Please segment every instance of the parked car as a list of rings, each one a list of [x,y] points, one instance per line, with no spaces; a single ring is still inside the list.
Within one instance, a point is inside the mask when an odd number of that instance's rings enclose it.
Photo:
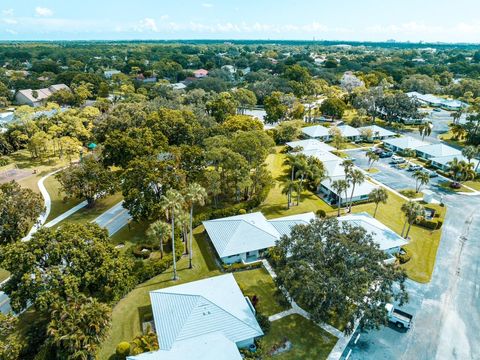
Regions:
[[[436,112],[441,112],[441,109],[437,108],[434,108],[433,111]]]
[[[386,150],[378,154],[380,158],[387,158],[392,156],[394,152]]]
[[[399,328],[404,328],[408,329],[411,327],[413,320],[413,315],[410,314],[399,309],[395,308],[393,304],[387,303],[385,307],[387,311],[387,316],[389,321],[394,324]]]
[[[401,164],[406,162],[406,160],[402,157],[395,155],[393,155],[392,158],[391,162],[395,164]]]
[[[454,189],[459,189],[463,186],[458,182],[451,182],[450,185],[451,188]]]
[[[415,171],[423,169],[421,168],[423,167],[417,164],[411,163],[410,163],[407,169],[407,171]]]
[[[434,171],[426,169],[423,170],[423,171],[428,174],[430,178],[438,177],[438,173]]]

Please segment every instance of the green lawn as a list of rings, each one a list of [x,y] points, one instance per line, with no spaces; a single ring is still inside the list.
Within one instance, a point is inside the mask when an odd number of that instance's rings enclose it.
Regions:
[[[326,359],[337,341],[336,337],[323,330],[310,320],[306,319],[299,315],[294,314],[273,322],[270,331],[262,340],[262,348],[265,359],[288,360],[293,360],[300,359],[305,360],[312,359]],[[282,343],[286,337],[292,344],[292,348],[286,352],[272,356],[268,355],[273,347]]]
[[[9,277],[10,273],[6,270],[0,268],[0,283]]]
[[[472,191],[461,184],[462,185],[459,189],[455,189],[451,187],[450,186],[451,181],[442,181],[444,182],[439,182],[439,186],[445,190],[446,190],[453,193],[458,192],[462,192],[471,193]]]
[[[84,200],[80,199],[65,199],[65,193],[59,191],[60,186],[59,182],[55,178],[55,176],[51,176],[45,180],[44,184],[51,198],[51,210],[49,215],[47,219],[47,222],[55,218],[78,204]]]
[[[421,198],[423,197],[423,194],[420,192],[417,193],[415,190],[416,189],[401,189],[403,190],[399,190],[399,194],[400,193],[405,196],[412,199]]]
[[[271,277],[266,270],[263,268],[252,270],[233,273],[243,293],[251,299],[255,294],[259,300],[256,306],[257,311],[262,314],[268,316],[281,312],[290,308],[286,299],[283,295],[277,288]]]
[[[117,193],[98,200],[97,200],[93,208],[83,208],[78,211],[67,218],[60,223],[67,223],[65,222],[76,223],[83,223],[92,221],[100,215],[121,201],[123,197],[121,193]]]
[[[149,295],[149,291],[167,287],[214,276],[221,274],[216,265],[213,256],[208,250],[205,238],[203,234],[203,225],[194,230],[193,258],[194,268],[188,270],[188,257],[183,257],[177,264],[179,279],[175,282],[171,280],[172,274],[171,269],[160,275],[153,278],[146,282],[139,285],[122,299],[113,309],[112,318],[112,324],[108,338],[104,341],[98,354],[98,359],[103,360],[108,359],[113,354],[118,343],[122,341],[130,341],[136,336],[141,334],[141,329],[140,316],[145,313],[151,311]]]
[[[144,243],[146,239],[146,231],[149,225],[148,223],[144,222],[140,222],[140,223],[132,221],[129,226],[125,226],[117,232],[112,236],[110,238],[111,242],[115,245],[120,244],[124,244],[126,248],[133,244],[137,244]]]
[[[286,155],[280,152],[283,147],[276,147],[276,153],[269,155],[266,160],[267,168],[271,171],[274,182],[270,191],[265,201],[257,210],[262,212],[267,218],[272,218],[296,214],[313,211],[314,212],[322,208],[327,213],[333,213],[335,210],[316,195],[309,191],[304,191],[301,196],[300,205],[291,206],[291,208],[287,210],[287,196],[282,193],[282,181],[288,174],[288,167],[283,164]]]
[[[411,239],[410,243],[405,247],[412,251],[411,260],[402,266],[406,271],[409,278],[420,283],[425,283],[430,282],[435,262],[436,255],[441,236],[441,230],[432,231],[416,225],[413,225],[409,235]],[[402,204],[406,201],[393,193],[389,193],[389,198],[386,205],[380,204],[376,217],[381,222],[399,234],[401,233],[404,222],[404,217],[400,210]],[[375,204],[370,203],[358,205],[353,207],[352,211],[356,213],[361,212],[367,212],[373,216]],[[429,207],[436,207],[441,213],[441,218],[445,218],[446,209],[439,206],[427,205]]]
[[[480,191],[480,182],[479,180],[475,180],[473,181],[469,181],[462,183],[465,185],[475,190]]]

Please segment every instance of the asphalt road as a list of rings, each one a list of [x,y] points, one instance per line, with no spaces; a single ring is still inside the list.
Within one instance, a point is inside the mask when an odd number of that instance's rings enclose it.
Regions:
[[[410,302],[402,308],[414,315],[413,328],[406,332],[401,332],[394,328],[388,327],[366,333],[362,333],[357,344],[349,347],[352,351],[350,359],[414,359],[418,360],[445,359],[480,359],[480,205],[480,197],[445,193],[434,185],[439,180],[435,179],[429,188],[437,192],[443,199],[448,208],[432,280],[429,284],[419,284],[409,280],[407,285],[410,295]],[[415,182],[407,171],[394,169],[388,164],[388,160],[382,159],[375,167],[381,170],[374,178],[397,190],[414,187]],[[361,152],[348,152],[351,156],[357,158],[356,164],[364,168],[367,161]]]

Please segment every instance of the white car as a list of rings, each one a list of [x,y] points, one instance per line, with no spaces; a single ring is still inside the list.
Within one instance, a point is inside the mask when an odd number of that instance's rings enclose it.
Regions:
[[[391,162],[395,164],[401,164],[406,162],[406,160],[402,157],[395,155],[393,155],[391,159]]]

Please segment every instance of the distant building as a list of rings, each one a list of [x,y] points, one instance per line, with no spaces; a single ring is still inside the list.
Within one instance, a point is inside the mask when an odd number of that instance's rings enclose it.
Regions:
[[[467,107],[468,105],[462,101],[442,98],[431,94],[423,94],[416,92],[408,92],[407,95],[411,98],[416,99],[420,104],[437,108],[441,108],[445,110],[456,111]]]
[[[121,71],[117,70],[107,70],[105,71],[104,72],[104,77],[108,79],[111,79],[113,76],[121,73]]]
[[[195,78],[203,78],[208,76],[208,70],[202,69],[198,69],[193,72]]]
[[[33,107],[37,107],[43,105],[48,99],[51,96],[56,92],[60,90],[66,90],[71,91],[67,85],[63,84],[56,84],[46,88],[34,90],[30,89],[20,90],[15,94],[15,102],[19,105],[28,105]]]

